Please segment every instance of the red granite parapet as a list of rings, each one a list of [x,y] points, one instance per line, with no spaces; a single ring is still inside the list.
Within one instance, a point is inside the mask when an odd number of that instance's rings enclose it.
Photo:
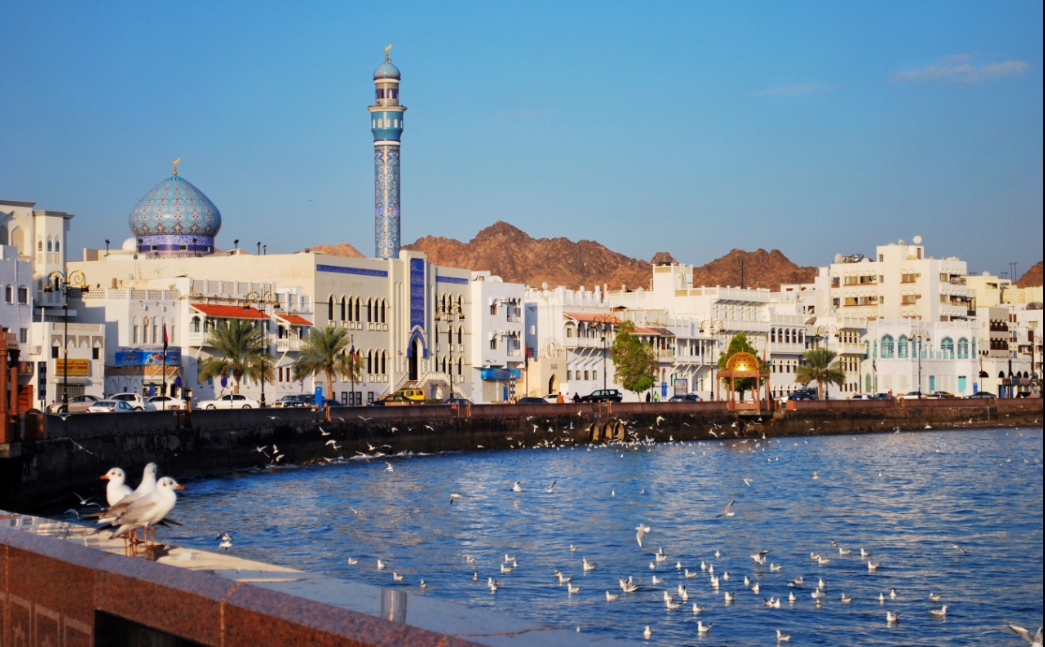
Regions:
[[[320,647],[480,647],[473,643],[313,601],[199,572],[139,559],[115,555],[59,539],[4,528],[0,530],[0,598],[2,625],[0,645],[24,647],[88,647],[94,644],[95,616],[98,611],[190,641],[214,647],[253,647],[305,645]]]

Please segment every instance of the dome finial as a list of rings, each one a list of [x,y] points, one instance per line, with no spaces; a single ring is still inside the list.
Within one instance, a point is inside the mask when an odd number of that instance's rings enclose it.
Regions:
[[[176,176],[178,175],[177,167],[180,162],[181,162],[181,158],[179,157],[178,159],[173,162],[172,163],[174,167],[173,175]]]
[[[393,47],[392,43],[390,45],[385,48],[384,48],[386,52],[386,61],[390,61],[390,51]]]

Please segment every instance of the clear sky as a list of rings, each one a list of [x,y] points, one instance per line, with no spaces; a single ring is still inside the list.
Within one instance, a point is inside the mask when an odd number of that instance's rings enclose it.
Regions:
[[[0,0],[0,197],[76,214],[71,249],[129,238],[126,216],[141,197],[171,173],[170,159],[183,158],[180,173],[207,194],[224,214],[219,246],[267,244],[271,254],[345,241],[373,255],[372,83],[386,44],[403,73],[402,101],[409,108],[403,153],[403,241],[432,234],[466,240],[501,219],[537,237],[592,239],[638,259],[666,250],[682,261],[701,265],[734,249],[778,248],[801,265],[825,265],[838,253],[872,255],[876,245],[922,235],[932,256],[961,256],[973,271],[1007,271],[1009,261],[1025,269],[1043,259],[1042,1],[710,1],[340,2],[51,0]]]

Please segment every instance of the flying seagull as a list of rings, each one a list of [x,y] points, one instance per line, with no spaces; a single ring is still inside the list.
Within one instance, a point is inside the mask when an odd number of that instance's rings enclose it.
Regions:
[[[716,516],[716,519],[723,518],[723,517],[730,518],[735,517],[735,512],[734,508],[735,504],[735,500],[730,502],[726,507],[723,513]]]

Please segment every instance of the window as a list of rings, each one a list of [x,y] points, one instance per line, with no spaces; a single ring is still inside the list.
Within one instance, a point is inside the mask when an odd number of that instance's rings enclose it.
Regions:
[[[96,360],[100,360],[100,349],[98,348],[93,348],[92,351],[92,359],[98,361]]]
[[[955,346],[954,341],[950,338],[945,338],[941,344],[941,358],[946,360],[947,359],[951,360],[955,359]]]
[[[969,353],[970,349],[969,342],[967,338],[961,338],[958,343],[958,359],[969,359],[970,355]],[[960,391],[964,391],[964,389],[959,389]]]
[[[490,344],[490,349],[493,350],[497,350],[498,346],[498,341],[496,337],[495,337],[491,339]]]
[[[491,304],[490,308],[490,312],[491,316],[496,316],[497,314],[497,303],[495,302]]]
[[[917,274],[910,273],[906,274],[902,274],[902,284],[911,284],[916,283],[917,279]]]
[[[52,359],[58,359],[60,350],[58,346],[52,346],[52,351],[51,355]]]
[[[55,242],[55,250],[53,250],[57,253],[61,252],[61,243],[60,239],[56,239]]]
[[[899,355],[898,355],[900,359],[909,359],[909,339],[905,336],[901,336],[899,340]]]
[[[917,305],[917,301],[918,297],[915,295],[902,295],[902,305]]]
[[[21,305],[28,305],[28,289],[25,287],[18,287],[18,303]]]
[[[28,344],[28,329],[22,328],[20,331],[20,343],[24,344]]]
[[[5,289],[5,299],[6,303],[10,304],[14,304],[14,290],[13,286],[7,286]]]
[[[334,321],[334,296],[330,296],[328,303],[328,321]]]
[[[893,337],[888,335],[883,338],[881,344],[881,355],[882,359],[893,359],[895,356],[895,342]]]

